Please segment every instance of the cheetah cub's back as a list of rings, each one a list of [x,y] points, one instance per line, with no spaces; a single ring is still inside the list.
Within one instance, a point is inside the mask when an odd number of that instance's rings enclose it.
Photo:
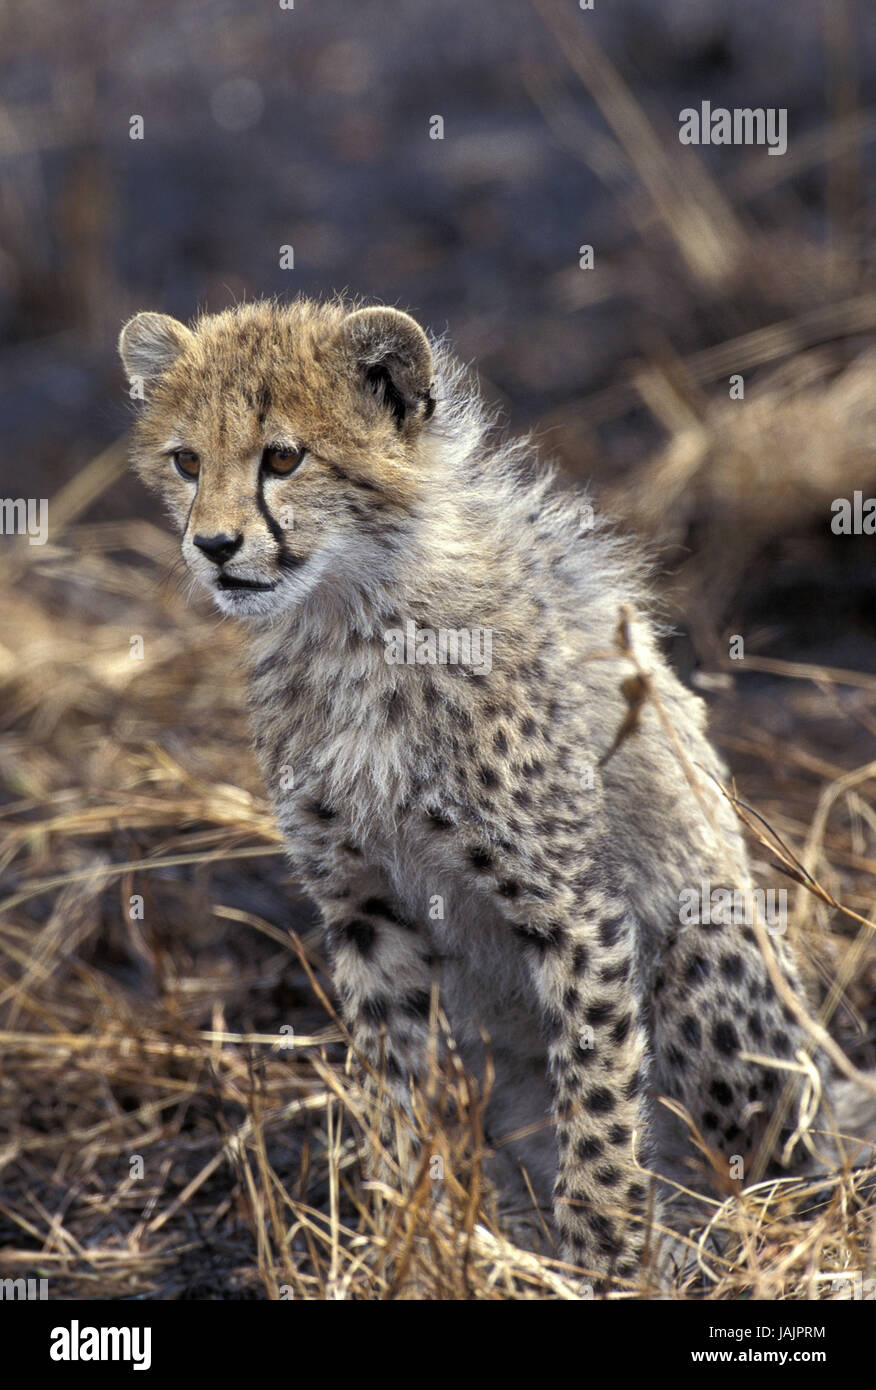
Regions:
[[[552,1212],[564,1256],[600,1276],[634,1276],[644,1240],[648,1168],[680,1160],[688,1133],[654,1097],[679,1100],[715,1153],[751,1164],[777,1106],[784,1063],[805,1041],[776,995],[750,925],[679,910],[706,885],[746,895],[752,886],[736,820],[710,780],[726,774],[705,736],[703,705],[678,682],[659,653],[641,576],[631,550],[594,519],[587,497],[561,493],[526,441],[500,442],[462,370],[403,312],[301,301],[245,305],[186,326],[160,314],[139,314],[121,332],[120,353],[144,400],[134,435],[134,465],[166,502],[179,527],[186,564],[223,612],[246,620],[251,650],[254,742],[295,871],[321,910],[335,985],[358,1055],[383,1070],[401,1108],[425,1065],[433,975],[463,1056],[478,1071],[486,1030],[497,1075],[487,1122],[511,1205],[524,1167],[540,1202]],[[653,701],[643,703],[636,730],[614,747],[628,708],[620,686],[632,667],[614,645],[621,605],[628,609],[631,638],[679,746],[673,747]],[[791,960],[775,936],[785,971],[794,980]]]

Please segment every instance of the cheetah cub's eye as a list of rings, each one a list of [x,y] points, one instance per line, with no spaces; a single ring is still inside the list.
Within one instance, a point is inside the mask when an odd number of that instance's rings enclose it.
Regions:
[[[195,480],[199,477],[200,463],[199,457],[195,452],[185,449],[181,449],[174,452],[172,456],[177,471],[188,480]]]
[[[261,464],[263,472],[273,476],[286,477],[295,472],[302,462],[306,453],[304,448],[293,448],[282,446],[268,446],[263,452]]]

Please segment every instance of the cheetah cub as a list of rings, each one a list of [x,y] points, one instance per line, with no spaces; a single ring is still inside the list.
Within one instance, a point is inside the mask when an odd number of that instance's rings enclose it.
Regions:
[[[714,1153],[749,1161],[761,1144],[786,1074],[768,1060],[791,1060],[805,1038],[777,998],[751,926],[679,910],[703,885],[749,893],[751,880],[735,817],[714,786],[726,773],[705,735],[703,706],[674,676],[659,652],[641,575],[628,546],[594,520],[587,499],[564,493],[534,462],[531,443],[498,441],[466,374],[402,311],[299,301],[250,303],[187,326],[163,314],[139,313],[121,331],[120,355],[143,400],[135,430],[134,466],[166,502],[179,527],[186,565],[223,612],[247,622],[255,746],[295,871],[321,910],[335,985],[358,1055],[383,1073],[402,1108],[426,1063],[433,977],[463,1060],[481,1075],[486,1037],[496,1076],[486,1123],[509,1182],[524,1169],[538,1201],[551,1212],[562,1256],[601,1278],[635,1276],[645,1241],[648,1177],[684,1150],[689,1130],[657,1096],[682,1103]],[[639,661],[648,669],[658,703],[647,699],[628,738],[617,737],[629,708],[621,687],[632,668],[614,643],[622,604]],[[689,785],[691,767],[703,779],[699,798]]]

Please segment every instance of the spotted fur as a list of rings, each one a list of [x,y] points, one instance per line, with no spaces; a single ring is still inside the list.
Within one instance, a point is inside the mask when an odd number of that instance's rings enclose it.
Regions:
[[[165,501],[180,531],[188,567],[225,612],[248,619],[254,743],[296,873],[321,909],[336,988],[359,1053],[383,1068],[402,1107],[425,1064],[433,978],[465,1060],[478,1071],[487,1034],[497,1077],[488,1121],[493,1142],[523,1130],[528,1137],[501,1147],[506,1184],[523,1163],[539,1200],[551,1210],[566,1258],[599,1274],[633,1275],[642,1250],[649,1193],[641,1165],[665,1165],[687,1133],[654,1098],[663,1094],[684,1104],[715,1153],[751,1160],[777,1101],[779,1073],[740,1054],[790,1060],[804,1040],[776,998],[751,930],[739,925],[683,925],[679,896],[703,881],[747,891],[751,877],[735,819],[709,779],[726,775],[706,737],[702,704],[674,676],[660,654],[637,556],[536,462],[531,441],[498,439],[466,374],[401,312],[299,301],[283,306],[261,301],[185,326],[158,314],[137,315],[122,331],[121,356],[144,398],[134,437],[134,464]],[[712,816],[705,814],[650,702],[643,705],[638,728],[608,758],[627,709],[620,685],[630,668],[613,646],[621,604],[632,610],[632,638],[689,762],[699,769]],[[490,630],[492,665],[389,663],[386,633],[413,630]],[[265,472],[265,450],[307,451],[288,478]],[[237,547],[220,566],[195,541],[219,535]],[[197,481],[181,476],[172,459],[178,449],[198,456]]]

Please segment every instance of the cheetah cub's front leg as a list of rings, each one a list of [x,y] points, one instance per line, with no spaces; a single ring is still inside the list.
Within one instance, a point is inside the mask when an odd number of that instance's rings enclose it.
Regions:
[[[558,1158],[552,1205],[562,1258],[598,1276],[636,1277],[644,1244],[647,1191],[633,1149],[635,1133],[641,1148],[648,1117],[645,1099],[648,1053],[635,960],[636,921],[595,845],[590,856],[579,846],[587,816],[575,809],[568,825],[578,844],[577,873],[539,865],[531,842],[497,822],[488,840],[471,830],[461,806],[446,816],[429,812],[441,835],[447,836],[447,854],[471,894],[486,897],[508,925],[510,950],[523,950],[534,987],[534,1000],[546,1040],[546,1056]]]
[[[642,1147],[646,1117],[644,1095],[647,1070],[647,1047],[639,1003],[632,990],[634,935],[632,920],[622,903],[606,901],[600,915],[563,926],[555,921],[531,920],[519,929],[526,936],[531,969],[548,1037],[548,1063],[558,1150],[558,1173],[554,1189],[554,1220],[560,1236],[562,1258],[600,1276],[636,1277],[644,1244],[647,1191],[634,1154],[634,1135]]]
[[[367,1101],[368,1130],[366,1164],[369,1173],[394,1185],[407,1175],[416,1147],[412,1127],[396,1123],[393,1104],[402,1112],[410,1112],[411,1086],[423,1080],[426,1062],[432,978],[426,939],[396,906],[383,875],[340,847],[320,864],[319,877],[308,880],[308,889],[322,911],[325,941],[334,984],[357,1056],[364,1065],[361,1077]]]

